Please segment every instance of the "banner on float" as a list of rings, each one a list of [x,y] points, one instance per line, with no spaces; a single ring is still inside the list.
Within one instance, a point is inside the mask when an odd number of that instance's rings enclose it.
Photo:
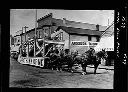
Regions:
[[[41,67],[44,67],[44,58],[40,57],[25,57],[19,56],[18,58],[18,62],[22,64],[27,64]]]

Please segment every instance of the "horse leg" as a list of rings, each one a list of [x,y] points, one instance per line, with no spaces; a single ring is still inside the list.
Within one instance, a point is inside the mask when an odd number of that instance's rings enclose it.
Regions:
[[[51,69],[54,70],[54,64],[52,62],[51,67]]]
[[[62,66],[59,62],[59,71],[62,71]]]
[[[57,71],[59,71],[58,65],[56,68]]]
[[[51,69],[54,70],[54,65],[51,65]]]
[[[96,74],[96,70],[97,70],[99,64],[95,64],[94,67],[94,74]]]
[[[84,75],[85,74],[87,74],[86,67],[88,66],[84,64],[85,65],[82,65]]]
[[[58,71],[62,71],[62,70],[60,65],[58,69],[60,70]]]
[[[53,66],[52,65],[51,69],[54,70]]]
[[[72,66],[74,65],[70,65],[69,69],[70,67],[70,72],[73,73]]]

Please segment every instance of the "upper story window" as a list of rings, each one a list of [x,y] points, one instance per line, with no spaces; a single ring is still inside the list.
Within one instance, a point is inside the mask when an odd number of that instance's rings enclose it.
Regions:
[[[63,39],[63,32],[62,32],[58,34],[54,37],[54,40],[57,40],[62,41]]]
[[[57,24],[54,22],[52,22],[52,26],[56,26]]]
[[[49,30],[50,32],[49,27],[44,27],[43,30],[44,33],[43,33],[45,37],[48,37],[49,35]]]
[[[15,36],[14,41],[15,44],[17,40],[17,39]]]
[[[88,41],[91,41],[91,36],[88,36]]]

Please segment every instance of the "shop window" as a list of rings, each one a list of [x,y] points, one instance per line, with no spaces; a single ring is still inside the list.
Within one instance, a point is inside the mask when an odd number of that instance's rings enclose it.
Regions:
[[[91,36],[88,36],[88,41],[91,41]]]

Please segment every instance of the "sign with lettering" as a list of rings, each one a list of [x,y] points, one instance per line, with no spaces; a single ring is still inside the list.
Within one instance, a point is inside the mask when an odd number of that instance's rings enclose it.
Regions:
[[[95,46],[99,43],[97,42],[91,42],[79,41],[73,41],[72,40],[71,45],[80,46]]]
[[[73,41],[72,40],[71,45],[82,46],[87,46],[88,45],[87,42],[81,41]]]
[[[23,57],[19,55],[18,60],[19,63],[23,64],[27,64],[41,67],[44,67],[44,58],[40,57]]]
[[[89,44],[89,46],[95,46],[99,43],[97,42],[88,42]]]

